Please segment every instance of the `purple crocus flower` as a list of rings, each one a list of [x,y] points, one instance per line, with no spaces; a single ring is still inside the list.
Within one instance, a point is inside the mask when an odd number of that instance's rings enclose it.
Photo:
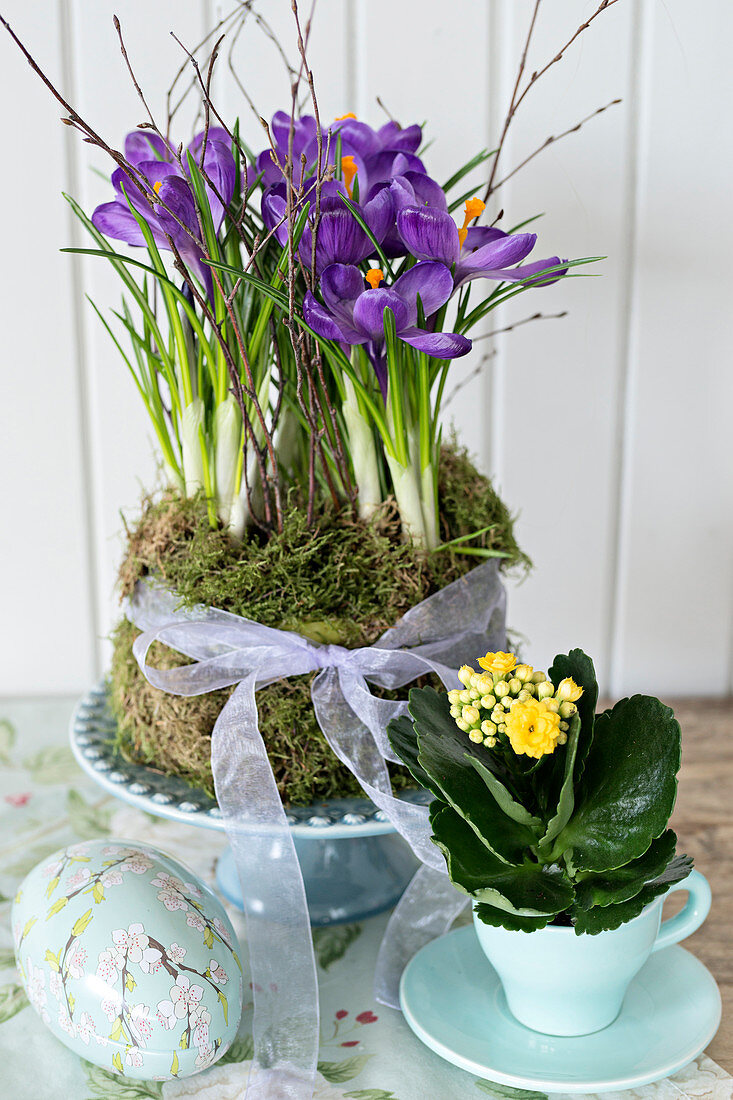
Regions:
[[[169,236],[184,260],[195,272],[211,297],[213,292],[210,268],[203,262],[203,253],[189,234],[199,237],[200,232],[194,193],[187,177],[188,167],[185,158],[183,173],[170,145],[154,134],[146,131],[136,131],[126,137],[125,148],[126,156],[148,183],[157,200],[132,177],[119,167],[111,177],[116,193],[114,201],[97,206],[91,218],[96,228],[107,236],[138,247],[145,246],[145,237],[129,205],[145,220],[159,249],[170,249]],[[203,169],[215,187],[205,184],[215,230],[219,231],[226,207],[232,199],[236,175],[236,167],[229,145],[218,139],[226,132],[212,129],[208,133]],[[196,135],[188,147],[193,156],[200,159],[204,133]]]
[[[284,177],[284,169],[289,149],[291,118],[285,111],[277,111],[273,117],[270,127],[270,132],[274,149],[268,148],[262,151],[256,159],[256,171],[262,174],[263,186],[267,188],[282,182]],[[296,173],[304,155],[307,168],[312,171],[317,157],[317,129],[315,117],[309,115],[305,115],[295,120],[293,134],[293,150],[294,170]]]
[[[367,281],[357,267],[340,264],[331,265],[322,274],[320,284],[323,305],[310,292],[306,293],[303,308],[305,321],[317,335],[348,345],[364,345],[375,369],[382,394],[386,400],[387,372],[384,327],[384,312],[389,308],[393,313],[397,338],[434,358],[451,359],[465,355],[471,348],[471,340],[456,333],[434,332],[418,327],[418,295],[425,317],[431,316],[446,302],[453,292],[453,278],[443,263],[425,262],[417,264],[402,275],[388,288],[377,285],[383,280],[381,271],[370,272]]]
[[[321,215],[317,231],[316,268],[319,273],[333,263],[357,264],[374,253],[374,244],[340,196],[346,196],[344,185],[336,180],[323,184],[320,203]],[[287,184],[283,181],[263,192],[262,211],[264,223],[284,248],[287,241]],[[362,205],[353,203],[375,238],[380,244],[394,223],[394,211],[392,199],[388,190],[380,190],[372,200]],[[299,243],[299,257],[306,266],[310,266],[312,254],[312,208]],[[314,194],[315,185],[309,181],[305,186],[306,202],[310,203]]]
[[[534,233],[519,233],[509,234],[496,228],[474,227],[459,231],[452,217],[445,211],[430,207],[407,206],[397,213],[397,230],[408,251],[418,259],[439,261],[449,266],[454,265],[454,284],[456,288],[475,278],[485,278],[503,281],[519,281],[526,280],[551,268],[559,267],[562,262],[557,256],[516,267],[533,249],[537,238]],[[530,282],[532,286],[549,285],[567,272],[566,268]]]

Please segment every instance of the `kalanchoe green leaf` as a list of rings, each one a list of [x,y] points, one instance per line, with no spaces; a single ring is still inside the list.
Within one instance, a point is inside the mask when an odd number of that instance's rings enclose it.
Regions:
[[[485,902],[498,909],[522,916],[552,915],[563,911],[572,904],[572,887],[561,871],[552,871],[528,860],[520,866],[510,866],[502,863],[481,841],[464,819],[450,807],[436,802],[431,806],[431,823],[433,827],[433,841],[445,856],[451,881],[458,888],[478,901]]]
[[[450,716],[450,706],[446,695],[437,693],[432,688],[412,689],[409,696],[409,710],[414,720],[418,743],[418,763],[431,780],[430,790],[437,788],[442,799],[454,807],[492,852],[506,863],[521,863],[528,847],[537,841],[532,829],[507,817],[476,771],[470,765],[466,755],[475,747],[457,727]]]
[[[586,933],[592,935],[615,929],[639,915],[646,906],[663,894],[675,883],[684,880],[692,869],[693,860],[684,854],[673,859],[662,874],[653,881],[646,884],[640,892],[633,897],[621,903],[602,907],[597,906],[589,910],[579,908],[572,910],[575,934]]]
[[[581,733],[576,756],[574,779],[577,784],[582,774],[585,763],[593,738],[595,714],[598,698],[598,687],[593,660],[577,647],[566,654],[560,654],[555,657],[553,664],[547,673],[553,684],[558,686],[563,679],[570,677],[584,690],[577,704],[581,724]]]
[[[480,776],[505,814],[514,821],[535,830],[541,828],[542,824],[541,819],[533,815],[519,802],[514,799],[505,786],[488,766],[489,755],[487,751],[487,761],[483,761],[473,754],[466,754],[467,760]]]
[[[553,755],[553,763],[558,769],[563,766],[562,781],[555,814],[548,822],[545,833],[540,843],[540,854],[549,858],[557,858],[563,849],[550,854],[553,848],[553,843],[570,819],[574,809],[574,777],[575,765],[580,739],[583,733],[580,715],[575,714],[570,722],[567,741],[564,751],[556,749]]]
[[[584,909],[589,909],[595,906],[606,906],[622,903],[637,895],[646,884],[654,880],[663,873],[674,857],[677,839],[676,834],[670,829],[654,841],[643,855],[620,868],[597,874],[581,874],[575,888],[577,904]]]
[[[395,753],[406,766],[419,785],[437,796],[441,797],[439,788],[433,782],[421,766],[418,760],[418,744],[412,720],[405,714],[390,721],[387,728],[388,739]]]
[[[534,932],[544,927],[552,920],[550,915],[532,917],[515,915],[484,902],[475,903],[474,910],[479,919],[484,923],[496,927],[502,927],[510,931]]]
[[[596,718],[593,738],[582,779],[576,788],[574,814],[557,839],[564,852],[566,861],[574,871],[603,871],[620,867],[641,856],[665,829],[674,806],[681,749],[679,725],[668,707],[652,697],[638,695],[619,702],[615,707]]]

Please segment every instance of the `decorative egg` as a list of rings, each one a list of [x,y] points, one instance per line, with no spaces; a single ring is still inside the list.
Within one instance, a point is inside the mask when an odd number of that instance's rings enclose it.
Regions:
[[[85,1059],[129,1077],[163,1080],[194,1074],[212,1064],[228,1049],[237,1032],[242,1005],[242,973],[234,930],[220,902],[192,871],[157,849],[131,842],[103,840],[86,841],[60,850],[33,869],[21,885],[12,910],[16,960],[28,998],[38,1014],[60,1040]]]

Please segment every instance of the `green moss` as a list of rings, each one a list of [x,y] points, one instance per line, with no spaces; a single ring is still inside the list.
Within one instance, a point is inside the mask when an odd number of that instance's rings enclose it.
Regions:
[[[210,530],[204,502],[167,493],[159,501],[146,500],[139,523],[128,532],[128,550],[119,573],[122,595],[129,594],[137,580],[154,573],[180,594],[182,605],[209,604],[272,626],[302,632],[311,638],[352,647],[371,644],[409,608],[474,567],[478,559],[448,550],[426,555],[401,542],[398,517],[390,504],[369,524],[324,506],[310,530],[295,495],[288,500],[283,531],[266,540],[254,533],[241,546],[233,546],[224,531]],[[136,629],[124,620],[116,629],[110,681],[120,749],[126,757],[180,776],[213,793],[210,763],[210,732],[230,689],[190,699],[166,695],[147,685],[130,651]],[[359,793],[354,777],[334,756],[318,728],[310,702],[311,675],[282,680],[257,692],[260,724],[283,801],[296,805],[319,799]],[[444,451],[440,480],[441,533],[445,541],[491,525],[491,530],[473,543],[506,553],[505,563],[524,566],[528,563],[514,541],[511,517],[488,480],[478,474],[465,453],[454,448]],[[150,659],[161,668],[186,663],[185,657],[159,646]],[[395,787],[410,785],[402,769],[393,770]]]

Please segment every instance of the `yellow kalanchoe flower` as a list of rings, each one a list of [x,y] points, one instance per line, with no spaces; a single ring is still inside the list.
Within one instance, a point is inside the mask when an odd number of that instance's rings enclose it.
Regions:
[[[499,651],[495,653],[488,652],[484,657],[478,659],[478,664],[485,670],[503,676],[505,676],[515,668],[516,664],[516,658],[514,654]]]
[[[558,686],[556,695],[560,700],[573,703],[577,702],[583,694],[583,690],[580,686],[576,684],[572,678],[569,677],[562,680]]]
[[[532,699],[523,702],[516,701],[506,717],[506,732],[513,750],[517,754],[524,754],[536,759],[553,752],[561,736],[559,715],[545,701]]]

